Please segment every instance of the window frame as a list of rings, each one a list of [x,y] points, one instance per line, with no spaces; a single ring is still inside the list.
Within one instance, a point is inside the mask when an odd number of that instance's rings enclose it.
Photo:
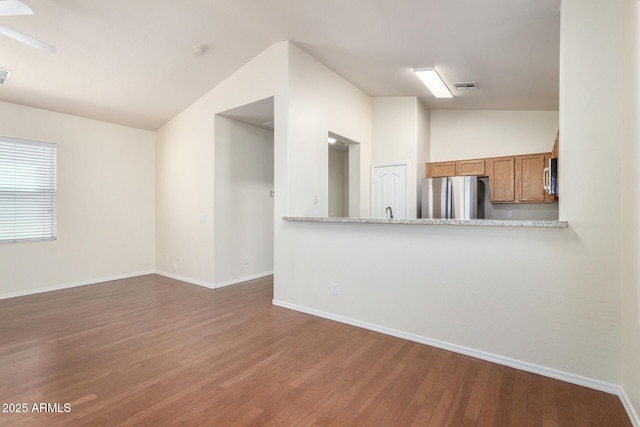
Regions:
[[[57,240],[57,144],[46,142],[0,136],[0,244],[52,241]]]

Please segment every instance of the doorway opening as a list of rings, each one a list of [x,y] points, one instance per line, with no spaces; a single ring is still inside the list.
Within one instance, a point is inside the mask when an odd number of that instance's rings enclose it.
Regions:
[[[356,142],[330,131],[328,134],[328,217],[358,217],[360,210],[360,144]]]
[[[217,288],[273,274],[274,220],[274,98],[271,97],[216,114],[215,120],[214,229],[214,282]]]

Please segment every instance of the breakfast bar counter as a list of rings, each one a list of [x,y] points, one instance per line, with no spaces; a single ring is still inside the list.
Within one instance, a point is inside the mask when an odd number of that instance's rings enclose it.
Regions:
[[[444,219],[398,219],[364,218],[332,217],[306,217],[284,216],[282,220],[293,222],[337,223],[372,224],[422,225],[421,226],[435,225],[444,226],[470,226],[493,227],[537,228],[568,228],[568,221],[538,220],[502,220],[482,219],[466,220]]]

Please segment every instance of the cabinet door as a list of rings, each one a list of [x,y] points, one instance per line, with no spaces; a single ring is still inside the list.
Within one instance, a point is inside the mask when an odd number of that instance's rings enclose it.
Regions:
[[[427,178],[438,177],[447,177],[456,175],[456,162],[437,162],[435,163],[427,163]]]
[[[544,178],[545,154],[518,156],[515,158],[516,162],[516,177],[518,202],[535,202],[540,203],[545,201],[545,195],[543,183]]]
[[[457,169],[457,175],[466,176],[485,176],[485,159],[476,159],[474,160],[466,160],[458,161],[456,165]]]
[[[550,156],[551,158],[555,158],[559,157],[559,130],[556,136],[553,148]]]
[[[490,191],[490,198],[491,202],[514,202],[515,200],[514,182],[515,178],[515,168],[514,157],[507,157],[503,158],[490,159],[490,167],[491,173],[489,181]]]

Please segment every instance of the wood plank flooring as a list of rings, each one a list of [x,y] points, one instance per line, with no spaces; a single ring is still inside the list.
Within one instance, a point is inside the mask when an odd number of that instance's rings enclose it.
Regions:
[[[167,425],[208,426],[614,426],[631,426],[618,397],[608,394],[323,319],[272,306],[272,281],[269,277],[213,291],[155,275],[141,277],[0,301],[0,402],[6,412],[0,412],[0,426],[163,426]],[[16,404],[26,404],[26,412],[15,413]]]

